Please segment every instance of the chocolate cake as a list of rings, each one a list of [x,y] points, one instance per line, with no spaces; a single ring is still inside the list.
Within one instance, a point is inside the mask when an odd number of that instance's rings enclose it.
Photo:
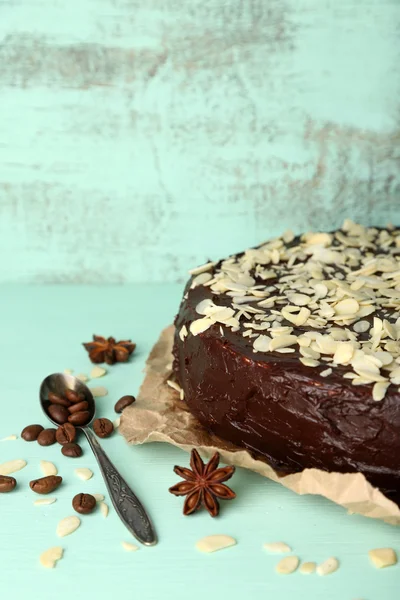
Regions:
[[[368,480],[397,502],[400,497],[400,229],[389,226],[385,229],[367,228],[346,219],[340,230],[328,233],[308,233],[295,237],[292,232],[216,263],[210,262],[192,271],[175,322],[174,373],[189,409],[209,431],[250,451],[282,473],[296,472],[308,467],[340,472],[362,472]]]

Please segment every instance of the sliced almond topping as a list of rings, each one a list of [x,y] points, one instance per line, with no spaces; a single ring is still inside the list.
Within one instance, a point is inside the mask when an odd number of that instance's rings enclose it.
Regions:
[[[55,497],[50,497],[48,498],[44,498],[36,500],[33,503],[34,506],[42,506],[49,505],[55,502],[56,502],[57,498]]]
[[[304,574],[310,574],[315,572],[316,568],[316,563],[314,562],[305,562],[301,564],[299,571]]]
[[[359,320],[361,321],[357,321],[353,326],[354,331],[358,333],[362,333],[366,332],[370,328],[370,324],[368,321],[364,320]]]
[[[19,438],[18,437],[18,436],[14,434],[10,435],[1,439],[0,442],[9,441],[13,441]]]
[[[217,551],[236,545],[236,541],[233,537],[226,535],[211,535],[205,537],[201,539],[196,543],[196,547],[200,552],[207,553],[211,553]]]
[[[208,317],[203,317],[205,318],[198,319],[194,321],[191,323],[189,328],[191,333],[195,336],[205,331],[214,324],[213,320]]]
[[[328,368],[320,372],[320,376],[325,377],[327,377],[331,375],[332,373],[332,368]]]
[[[89,388],[91,392],[94,397],[103,397],[107,395],[108,393],[108,391],[105,387],[101,386],[97,386]]]
[[[103,518],[105,518],[108,516],[109,512],[109,508],[107,504],[105,502],[101,501],[100,501],[99,505],[101,514],[102,514]]]
[[[316,570],[319,575],[323,576],[328,575],[336,571],[339,567],[339,563],[337,559],[333,557],[331,557],[319,565],[318,565]]]
[[[96,493],[91,495],[96,499],[96,502],[99,502],[104,500],[104,495],[99,493]]]
[[[76,531],[79,527],[81,523],[79,517],[75,516],[71,516],[63,519],[59,522],[56,531],[57,537],[64,537],[71,534]]]
[[[379,548],[368,551],[368,554],[371,561],[375,567],[380,569],[388,567],[397,564],[397,556],[395,551],[391,548]]]
[[[275,542],[271,543],[267,543],[263,545],[264,549],[268,550],[269,552],[276,553],[283,553],[290,552],[291,550],[290,546],[283,542]]]
[[[277,565],[275,569],[277,573],[287,575],[285,574],[290,574],[297,570],[300,561],[297,556],[291,556],[283,558]]]
[[[297,343],[297,336],[293,335],[280,335],[279,337],[272,339],[271,340],[269,344],[269,350],[272,351],[276,350],[278,348],[289,347]]]
[[[312,367],[316,367],[320,365],[320,362],[317,360],[310,358],[304,357],[300,357],[300,362],[306,366]]]
[[[212,262],[208,262],[208,263],[202,265],[198,267],[192,269],[187,272],[192,275],[197,275],[204,272],[211,270],[211,268],[217,263]]]
[[[99,378],[103,376],[107,373],[107,370],[104,368],[97,365],[91,370],[90,374],[90,378],[92,379]]]
[[[203,285],[208,282],[212,279],[212,275],[209,273],[203,273],[199,274],[193,278],[192,282],[191,287],[194,288],[200,285]]]
[[[357,313],[360,307],[358,302],[352,298],[347,298],[349,299],[342,300],[336,304],[335,309],[335,313],[338,315],[349,315]]]
[[[139,548],[137,545],[127,542],[123,541],[121,544],[124,550],[128,552],[133,552],[139,550]]]
[[[40,463],[40,467],[44,476],[57,475],[58,471],[56,467],[53,463],[46,461],[41,460]]]
[[[265,352],[269,351],[269,345],[271,341],[271,337],[264,335],[260,335],[254,340],[253,345],[254,351]]]
[[[85,481],[91,479],[93,475],[93,473],[90,469],[86,468],[78,468],[74,470],[76,476],[80,479]]]
[[[181,341],[183,342],[185,338],[188,334],[188,329],[187,331],[186,325],[183,325],[181,329],[180,328],[179,336]]]
[[[8,461],[2,464],[0,464],[0,475],[8,475],[18,471],[24,468],[27,464],[26,460],[20,459],[16,459],[14,460]]]
[[[118,429],[120,425],[121,419],[121,417],[117,417],[113,422],[114,429]],[[183,390],[181,390],[181,395],[183,392]]]
[[[48,568],[54,568],[57,562],[62,558],[63,554],[63,548],[59,547],[52,547],[45,551],[40,555],[40,562],[43,567]]]
[[[179,393],[180,393],[182,388],[174,381],[169,379],[167,382],[166,382],[169,387],[175,390]]]
[[[85,374],[81,373],[77,375],[76,374],[76,378],[82,382],[85,383],[89,380],[88,376]]]
[[[338,342],[337,347],[335,353],[333,357],[333,361],[337,364],[348,364],[351,360],[353,356],[355,348],[350,342]]]
[[[390,384],[390,382],[378,382],[374,384],[373,389],[373,398],[375,401],[379,401],[383,400],[386,394],[386,392]]]
[[[309,304],[311,300],[310,297],[304,294],[298,293],[291,293],[293,294],[288,294],[288,298],[291,303],[297,306],[305,306]]]

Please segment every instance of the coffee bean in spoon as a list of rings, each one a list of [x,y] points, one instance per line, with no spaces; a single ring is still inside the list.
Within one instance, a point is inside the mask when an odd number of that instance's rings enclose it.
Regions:
[[[57,423],[59,424],[63,424],[67,422],[68,421],[69,413],[66,407],[59,405],[55,404],[51,404],[48,408],[48,412],[53,420]]]
[[[82,454],[82,450],[80,446],[78,444],[74,443],[68,443],[64,445],[63,444],[61,451],[64,456],[74,458],[80,457]]]
[[[48,397],[49,401],[53,404],[61,405],[67,407],[69,407],[71,404],[67,399],[56,394],[52,392],[49,392]]]
[[[36,441],[39,435],[44,429],[41,425],[37,424],[33,424],[24,428],[21,433],[21,438],[29,442]]]
[[[10,476],[6,476],[0,475],[0,493],[7,493],[12,491],[16,486],[16,479]]]
[[[76,437],[76,429],[72,424],[67,422],[59,427],[56,432],[56,439],[59,444],[63,445],[74,442]]]
[[[73,390],[67,389],[65,392],[65,396],[69,401],[73,403],[77,403],[83,401],[85,398],[84,394],[80,393],[77,393],[77,392]]]
[[[68,408],[69,413],[71,414],[85,410],[87,410],[89,406],[88,402],[87,401],[83,401],[72,405]]]
[[[114,409],[116,413],[120,413],[128,406],[132,404],[136,401],[135,397],[131,395],[126,395],[122,397],[116,402]]]
[[[47,428],[49,429],[44,429],[39,435],[37,439],[38,444],[42,446],[48,446],[53,445],[56,441],[56,429],[52,428]]]
[[[90,514],[95,509],[96,505],[96,500],[91,494],[81,493],[75,496],[72,501],[72,505],[75,511],[81,514]]]
[[[74,425],[79,426],[84,425],[88,423],[90,419],[90,415],[89,411],[85,410],[87,411],[81,411],[71,414],[69,414],[68,419],[69,423],[71,423]]]
[[[42,478],[31,481],[29,485],[32,490],[33,491],[39,494],[47,494],[52,492],[59,487],[62,481],[62,477],[53,475],[47,476]]]
[[[110,436],[113,433],[114,429],[113,423],[109,419],[105,418],[99,418],[94,421],[93,425],[93,429],[97,436],[101,438],[105,438]]]

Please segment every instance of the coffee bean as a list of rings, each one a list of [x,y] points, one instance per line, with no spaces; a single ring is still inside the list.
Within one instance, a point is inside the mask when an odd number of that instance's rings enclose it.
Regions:
[[[77,393],[77,392],[73,390],[67,389],[65,392],[65,396],[70,402],[75,403],[83,401],[85,398],[84,394],[80,393]]]
[[[84,493],[80,493],[75,496],[72,501],[72,505],[75,511],[81,514],[89,514],[95,509],[96,505],[96,499],[92,495]]]
[[[65,398],[62,397],[52,392],[49,392],[48,397],[49,401],[53,404],[61,405],[67,407],[69,407],[71,403]]]
[[[44,429],[42,426],[37,424],[33,424],[26,427],[22,430],[21,435],[22,439],[29,442],[36,441],[39,435],[43,430]]]
[[[105,418],[99,418],[94,421],[93,426],[94,431],[98,437],[103,438],[109,437],[113,433],[114,429],[113,423],[109,419]]]
[[[124,410],[123,409],[132,404],[136,401],[135,397],[131,395],[126,395],[122,397],[116,402],[114,409],[116,413],[120,413]]]
[[[29,485],[32,490],[33,491],[39,494],[47,494],[52,492],[59,487],[62,481],[62,477],[53,475],[47,476],[42,478],[31,481]]]
[[[90,418],[90,414],[89,411],[80,411],[69,415],[68,420],[71,423],[78,426],[84,425],[89,422]]]
[[[48,407],[48,412],[53,420],[57,423],[59,424],[63,424],[68,421],[68,418],[69,414],[67,408],[63,406],[52,404]]]
[[[16,486],[16,481],[14,477],[0,475],[0,493],[7,493],[12,491]]]
[[[67,422],[59,427],[56,432],[56,439],[59,444],[63,445],[74,442],[76,437],[76,429],[72,424]]]
[[[39,435],[37,439],[37,442],[42,446],[48,446],[53,445],[56,441],[56,429],[52,428],[47,428],[49,429],[44,429]]]
[[[82,411],[88,409],[89,405],[87,401],[84,401],[74,404],[68,408],[69,412],[72,414],[76,412]]]
[[[80,446],[78,444],[74,443],[70,443],[63,445],[61,451],[64,456],[70,457],[74,458],[79,457],[82,455],[82,450]]]

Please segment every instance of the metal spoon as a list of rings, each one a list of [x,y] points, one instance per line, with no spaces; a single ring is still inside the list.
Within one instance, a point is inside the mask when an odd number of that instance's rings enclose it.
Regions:
[[[42,409],[50,421],[57,426],[60,426],[51,417],[48,412],[50,404],[48,397],[50,391],[62,397],[67,389],[73,390],[84,395],[89,407],[90,419],[88,423],[78,427],[84,433],[97,460],[115,509],[122,521],[131,533],[142,543],[146,545],[153,545],[157,543],[156,535],[151,522],[143,506],[109,459],[100,445],[97,438],[89,426],[95,415],[95,402],[93,396],[88,387],[76,378],[70,375],[59,373],[55,373],[44,379],[40,388],[40,401]]]

